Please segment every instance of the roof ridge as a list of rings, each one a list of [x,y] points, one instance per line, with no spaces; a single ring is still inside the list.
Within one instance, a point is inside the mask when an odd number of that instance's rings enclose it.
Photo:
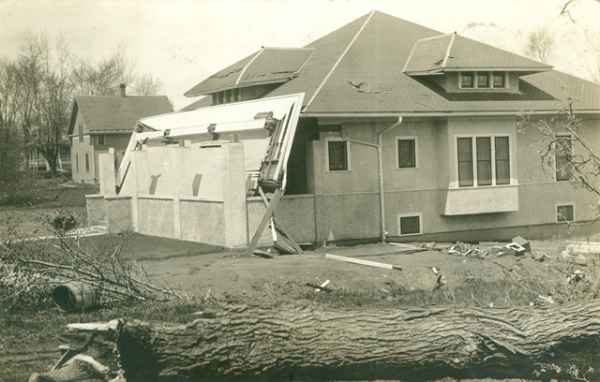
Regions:
[[[355,34],[348,44],[344,50],[340,55],[330,70],[323,79],[309,100],[305,105],[307,109],[314,100],[324,86],[335,70],[339,65],[356,40],[357,40],[361,33],[377,11],[374,10],[369,13],[369,15]]]

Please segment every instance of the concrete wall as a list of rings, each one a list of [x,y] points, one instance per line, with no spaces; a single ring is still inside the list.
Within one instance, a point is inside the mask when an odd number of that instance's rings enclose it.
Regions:
[[[539,152],[543,145],[542,137],[534,128],[518,133],[513,118],[454,118],[446,120],[406,120],[398,127],[386,133],[384,137],[383,157],[386,221],[388,235],[399,235],[398,215],[416,213],[422,214],[423,233],[439,233],[492,228],[552,224],[556,222],[556,204],[575,203],[575,219],[581,221],[593,219],[598,213],[598,198],[588,191],[574,187],[568,182],[555,182],[553,169],[542,168]],[[376,150],[370,147],[350,143],[350,171],[331,172],[327,168],[326,144],[328,137],[339,138],[339,133],[323,132],[307,152],[312,152],[312,169],[315,198],[317,243],[326,239],[331,231],[336,239],[376,238],[380,233]],[[456,135],[510,134],[511,176],[518,203],[518,212],[481,213],[456,216],[443,216],[448,190],[457,188],[456,151]],[[397,169],[396,139],[400,136],[417,137],[417,168]],[[392,124],[346,122],[342,124],[345,137],[376,143],[376,131]],[[596,150],[600,151],[600,120],[587,120],[580,132]],[[466,195],[462,201],[467,205],[474,201]],[[581,152],[581,148],[575,147],[575,152]]]

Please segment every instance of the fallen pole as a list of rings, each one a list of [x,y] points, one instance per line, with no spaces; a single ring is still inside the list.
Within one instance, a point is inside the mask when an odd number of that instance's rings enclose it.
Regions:
[[[401,266],[396,266],[396,265],[367,260],[358,259],[349,257],[330,254],[325,254],[325,258],[333,260],[361,265],[374,267],[391,270],[402,270]]]

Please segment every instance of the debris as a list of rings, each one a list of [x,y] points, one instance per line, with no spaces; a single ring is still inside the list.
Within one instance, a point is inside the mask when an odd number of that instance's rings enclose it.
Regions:
[[[585,279],[585,275],[582,271],[578,270],[575,270],[574,272],[567,277],[567,284],[573,284],[577,282],[581,281]]]
[[[584,255],[580,254],[576,256],[575,256],[573,260],[574,263],[578,265],[585,266],[587,266],[587,259]]]
[[[268,259],[273,259],[274,257],[272,253],[263,250],[257,249],[256,248],[253,252],[253,254],[259,257],[265,258]]]
[[[527,250],[525,247],[517,243],[513,242],[510,243],[505,246],[505,247],[514,251],[515,255],[523,255]]]
[[[45,373],[34,373],[29,377],[29,382],[35,382],[58,381],[66,382],[85,381],[99,381],[108,380],[110,372],[110,368],[104,365],[88,355],[78,354],[66,362],[62,367]]]
[[[542,252],[532,252],[531,255],[532,259],[536,261],[541,262],[546,261],[544,260],[551,258],[546,253]]]
[[[330,284],[330,280],[326,280],[326,281],[319,285],[318,284],[310,283],[306,283],[306,285],[315,289],[315,292],[324,291],[330,293],[328,292],[332,292],[332,289],[327,286]]]
[[[515,236],[517,237],[512,238],[512,243],[518,244],[520,246],[525,249],[526,252],[530,252],[531,250],[531,246],[529,241],[524,238],[520,236]]]
[[[436,290],[442,287],[447,284],[445,277],[440,273],[438,273],[436,278],[436,282],[433,288],[433,290]]]
[[[341,256],[330,254],[325,254],[325,258],[333,260],[341,261],[351,263],[368,266],[386,269],[393,270],[402,270],[402,268],[398,266],[390,264],[372,261],[367,260],[363,260],[349,257]]]
[[[98,288],[91,285],[80,282],[70,282],[65,284],[57,286],[53,291],[52,294],[54,302],[63,310],[67,312],[82,311],[92,308],[98,305],[100,301],[100,294]]]
[[[570,253],[593,254],[600,254],[600,242],[585,242],[577,241],[575,242],[571,242],[567,245],[567,249]]]
[[[554,304],[555,302],[552,297],[553,296],[546,296],[538,295],[537,298],[540,305],[550,304]]]

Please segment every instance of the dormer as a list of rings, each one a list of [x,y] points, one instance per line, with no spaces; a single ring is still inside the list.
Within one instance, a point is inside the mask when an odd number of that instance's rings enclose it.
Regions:
[[[451,33],[439,35],[419,40],[414,44],[404,67],[404,73],[414,78],[433,82],[442,87],[446,93],[520,93],[519,84],[519,78],[525,75],[552,70],[551,66],[490,46],[486,44]]]
[[[184,95],[188,97],[194,97],[204,95],[212,96],[212,105],[256,99],[263,97],[282,84],[298,76],[303,67],[310,58],[313,52],[312,48],[283,48],[263,47],[258,51],[226,68],[212,75],[189,90]]]

